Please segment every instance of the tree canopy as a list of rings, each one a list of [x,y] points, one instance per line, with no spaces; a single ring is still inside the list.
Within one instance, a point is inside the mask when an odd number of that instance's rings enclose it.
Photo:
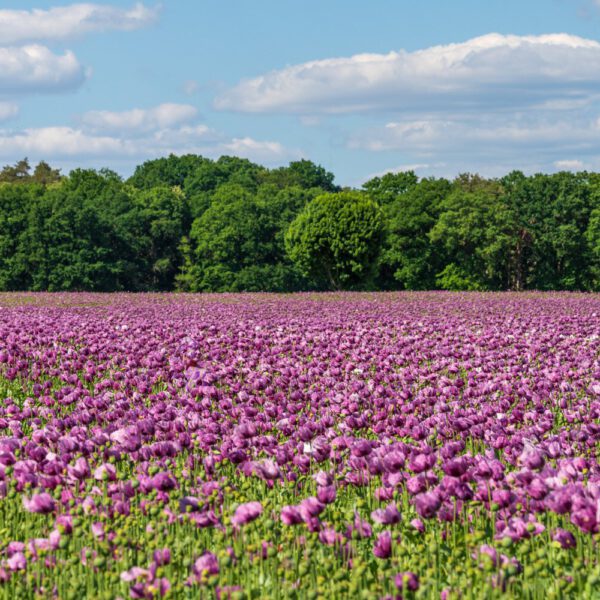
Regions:
[[[517,170],[494,180],[467,173],[453,179],[418,177],[413,171],[383,174],[366,181],[361,189],[340,189],[330,171],[308,160],[292,161],[288,166],[269,169],[243,158],[224,156],[216,160],[196,155],[170,156],[142,163],[127,181],[111,170],[76,169],[66,176],[43,160],[33,168],[26,157],[0,169],[0,290],[279,291],[338,289],[563,290],[600,290],[600,175],[592,172],[525,175]]]
[[[286,235],[286,245],[289,255],[306,277],[313,279],[321,287],[336,289],[358,289],[370,286],[375,275],[376,260],[380,250],[383,227],[383,217],[381,209],[373,200],[363,193],[347,191],[320,195],[310,202],[291,224]]]

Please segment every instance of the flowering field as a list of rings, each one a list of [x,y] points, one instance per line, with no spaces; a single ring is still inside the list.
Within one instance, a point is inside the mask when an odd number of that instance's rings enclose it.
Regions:
[[[600,296],[566,294],[540,295],[422,293],[412,294],[260,296],[94,295],[0,295],[0,598],[500,598],[600,598],[600,444]]]

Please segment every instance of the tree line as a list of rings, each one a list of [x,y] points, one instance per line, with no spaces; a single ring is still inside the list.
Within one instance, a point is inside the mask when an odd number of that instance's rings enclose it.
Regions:
[[[414,172],[391,173],[370,179],[359,189],[339,188],[332,173],[308,160],[295,161],[284,167],[269,169],[241,158],[224,156],[216,160],[194,155],[171,156],[142,163],[126,181],[113,171],[76,169],[65,177],[42,160],[33,170],[26,159],[0,170],[0,290],[181,291],[251,291],[444,289],[451,290],[600,290],[600,174],[586,172],[526,175],[517,171],[495,180],[465,173],[454,179],[416,177]]]

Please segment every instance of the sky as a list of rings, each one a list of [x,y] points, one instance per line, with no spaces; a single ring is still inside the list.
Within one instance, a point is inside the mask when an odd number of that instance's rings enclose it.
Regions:
[[[518,168],[526,173],[600,169],[600,0],[214,0],[112,1],[93,3],[3,0],[0,10],[0,164],[12,164],[27,156],[32,164],[43,159],[66,172],[75,167],[114,169],[126,177],[141,162],[164,155],[193,153],[211,157],[234,154],[273,168],[306,157],[334,172],[339,185],[359,186],[369,178],[390,171],[414,170],[420,176],[454,176],[468,171],[495,178]]]

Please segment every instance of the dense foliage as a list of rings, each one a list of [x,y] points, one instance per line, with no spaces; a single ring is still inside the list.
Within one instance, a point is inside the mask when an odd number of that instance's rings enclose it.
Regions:
[[[306,276],[325,287],[336,289],[359,287],[370,282],[374,272],[383,230],[383,221],[381,211],[377,204],[367,196],[358,192],[341,192],[333,194],[320,195],[307,205],[290,226],[286,235],[286,246],[292,261],[298,265]]]
[[[332,599],[457,600],[469,598],[592,599],[600,598],[600,467],[598,459],[600,405],[599,296],[587,294],[493,294],[430,293],[257,295],[2,294],[0,303],[0,598],[56,599]]]
[[[367,181],[361,190],[338,189],[330,172],[305,159],[271,170],[244,159],[225,156],[215,160],[193,155],[171,156],[143,163],[126,182],[112,171],[75,170],[65,177],[42,161],[32,171],[27,158],[0,171],[0,290],[181,291],[287,291],[329,289],[446,290],[600,290],[600,174],[584,172],[526,176],[517,171],[497,180],[464,174],[451,181],[441,178],[418,178],[413,172],[391,173]]]

